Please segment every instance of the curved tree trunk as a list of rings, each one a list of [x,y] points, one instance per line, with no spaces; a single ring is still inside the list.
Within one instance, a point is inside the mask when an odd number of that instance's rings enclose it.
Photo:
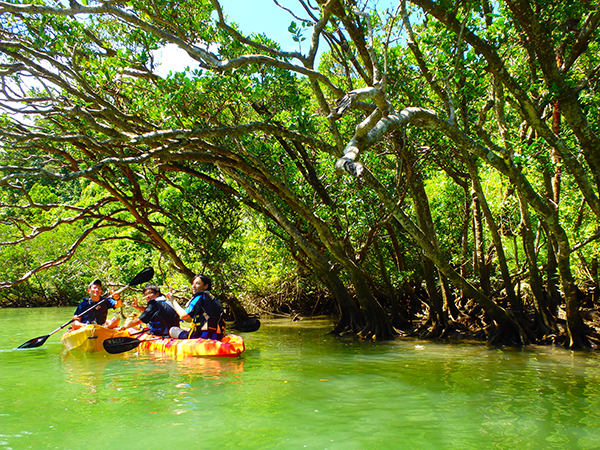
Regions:
[[[444,310],[446,315],[450,315],[456,321],[460,316],[460,312],[457,307],[454,294],[450,286],[447,278],[444,274],[440,272],[440,281],[442,285],[442,292],[443,296]]]
[[[545,232],[547,241],[546,246],[547,253],[546,256],[546,273],[547,287],[549,294],[549,301],[552,314],[557,318],[559,306],[562,302],[562,299],[559,288],[560,281],[558,271],[558,266],[555,247],[557,246],[554,238],[547,224],[543,221],[542,225]]]
[[[236,156],[240,162],[235,166],[257,182],[268,186],[270,192],[286,203],[295,213],[310,224],[318,234],[320,240],[339,264],[346,270],[354,287],[358,302],[366,320],[366,327],[358,334],[362,337],[381,340],[392,339],[395,335],[386,312],[376,300],[371,291],[367,279],[360,269],[353,260],[355,254],[348,241],[340,238],[331,230],[330,226],[314,214],[311,208],[304,204],[290,191],[282,180],[265,168],[259,159],[254,155],[244,151],[245,156],[253,163],[252,167]],[[258,192],[258,188],[253,186],[231,168],[223,165],[221,169],[228,173],[248,190],[252,192],[252,196],[268,210],[273,217],[277,217],[278,223],[288,231],[293,230],[297,233],[293,239],[305,239],[298,230],[272,202]]]
[[[521,345],[528,342],[527,337],[523,335],[519,326],[509,315],[506,311],[470,284],[453,269],[437,248],[429,241],[424,233],[418,227],[389,196],[386,190],[366,167],[362,175],[366,183],[373,188],[380,200],[399,222],[403,227],[417,242],[423,252],[454,285],[464,290],[465,294],[476,301],[497,324],[499,329],[496,341],[500,340],[515,345]]]
[[[495,247],[504,287],[506,291],[511,307],[515,312],[522,312],[523,307],[522,303],[516,296],[513,287],[502,240],[495,221],[482,188],[478,170],[473,156],[463,151],[463,157],[467,165],[471,177],[472,187],[474,194],[478,199],[486,221],[493,242]]]
[[[348,258],[339,247],[334,245],[329,247],[334,249],[336,258],[349,275],[362,313],[366,320],[365,327],[357,334],[364,339],[386,340],[394,338],[395,334],[390,322],[390,318],[373,295],[367,280],[361,269]]]
[[[436,277],[437,270],[435,264],[426,255],[421,255],[421,260],[423,268],[423,274],[428,297],[429,309],[429,317],[426,323],[429,325],[428,330],[422,337],[437,337],[444,333],[448,324],[447,317],[444,310],[442,299],[438,293]]]
[[[469,267],[470,265],[468,261],[470,260],[469,255],[469,234],[471,219],[471,203],[467,188],[465,185],[464,192],[464,218],[461,229],[461,259],[460,274],[462,278],[467,279],[470,272]],[[460,307],[466,303],[466,298],[464,293],[461,288],[459,303]]]
[[[330,270],[320,274],[320,275],[336,299],[340,309],[340,316],[337,323],[331,333],[339,335],[346,332],[357,333],[361,331],[365,326],[365,319],[357,303],[352,297],[337,275],[333,274]]]
[[[568,238],[565,232],[557,225],[553,231],[558,244],[557,263],[566,304],[567,328],[569,339],[567,346],[572,349],[589,347],[590,343],[586,335],[583,321],[579,309],[579,301],[577,297],[577,289],[571,272],[570,261],[570,248]]]
[[[395,259],[398,271],[401,272],[406,270],[406,266],[403,253],[396,236],[396,228],[402,227],[393,217],[392,220],[386,222],[386,228],[389,234],[394,249]],[[407,309],[406,313],[409,327],[412,327],[412,315],[415,309],[410,305],[419,305],[420,302],[412,286],[408,281],[404,280],[402,283],[402,287],[407,296]],[[391,225],[393,220],[395,227]]]
[[[482,188],[478,170],[473,156],[463,151],[463,156],[467,165],[471,179],[471,185],[475,195],[478,199],[493,242],[496,249],[496,254],[498,257],[498,263],[502,275],[502,279],[508,300],[513,311],[518,312],[523,312],[523,304],[517,297],[514,290],[504,251],[504,246],[497,226]]]
[[[336,299],[340,308],[341,314],[340,321],[335,328],[338,333],[347,329],[355,329],[365,323],[365,317],[337,276],[332,270],[331,265],[315,247],[309,242],[295,225],[291,223],[275,204],[265,196],[261,194],[255,186],[238,173],[233,168],[223,167],[222,170],[227,173],[241,185],[252,198],[264,207],[271,214],[271,218],[277,222],[294,240],[299,247],[303,250],[318,272],[321,277],[326,280],[328,285]]]

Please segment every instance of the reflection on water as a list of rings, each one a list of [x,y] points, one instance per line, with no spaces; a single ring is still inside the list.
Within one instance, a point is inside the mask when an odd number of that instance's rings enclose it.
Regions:
[[[187,375],[193,378],[200,376],[205,378],[220,379],[223,373],[239,372],[243,371],[244,360],[240,358],[205,358],[191,357],[180,355],[173,356],[160,354],[149,351],[145,351],[144,355],[148,360],[153,362],[158,365],[172,365],[175,360],[178,375]]]
[[[32,310],[0,310],[0,324],[7,333],[0,335],[0,449],[50,448],[95,450],[109,448],[145,449],[157,447],[214,448],[226,446],[237,450],[267,448],[456,450],[461,449],[600,449],[600,367],[598,354],[573,352],[557,348],[531,347],[523,350],[490,348],[484,345],[448,345],[406,340],[372,344],[353,340],[338,340],[326,334],[331,328],[329,321],[264,321],[259,331],[244,335],[247,351],[239,358],[180,358],[139,351],[114,355],[66,353],[55,335],[39,349],[13,350],[17,345],[70,319],[70,309],[48,309],[38,330],[24,330],[18,325],[31,320]]]
[[[163,355],[147,351],[139,352],[131,352],[113,355],[93,353],[69,352],[63,349],[61,353],[65,382],[85,387],[79,393],[79,399],[91,403],[97,403],[102,401],[139,403],[139,397],[161,399],[170,393],[180,397],[191,395],[195,383],[199,380],[209,380],[214,385],[220,384],[241,383],[242,379],[233,375],[243,372],[244,361],[239,358],[204,358]],[[172,383],[171,391],[165,389],[165,383]]]

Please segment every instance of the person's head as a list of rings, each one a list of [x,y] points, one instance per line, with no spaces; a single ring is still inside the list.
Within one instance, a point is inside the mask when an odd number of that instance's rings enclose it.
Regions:
[[[96,279],[90,283],[88,287],[88,293],[93,301],[97,301],[100,297],[102,293],[102,282],[98,279]]]
[[[143,294],[144,298],[148,301],[156,298],[160,295],[161,295],[160,289],[157,285],[153,284],[146,284],[143,288]]]
[[[194,294],[195,294],[201,291],[210,291],[212,288],[212,283],[211,279],[207,276],[202,274],[197,274],[192,281],[192,290]]]

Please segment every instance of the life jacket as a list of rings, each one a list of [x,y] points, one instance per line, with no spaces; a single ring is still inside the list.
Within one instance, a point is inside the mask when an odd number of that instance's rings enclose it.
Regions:
[[[151,301],[155,302],[155,304],[157,311],[148,324],[150,328],[150,333],[156,336],[168,336],[170,327],[178,327],[180,323],[179,316],[173,308],[164,298],[159,297],[156,299]]]
[[[92,302],[91,297],[84,298],[77,307],[74,315],[77,316],[81,313],[93,307],[95,307],[88,312],[80,317],[82,323],[97,324],[101,325],[105,323],[109,308],[114,308],[115,303],[113,299],[103,296],[96,302]]]
[[[196,297],[201,296],[196,302],[192,310],[189,314],[192,319],[192,323],[188,337],[189,339],[196,338],[221,340],[225,331],[225,322],[223,318],[223,308],[219,301],[208,291],[201,291],[194,296],[192,303]]]

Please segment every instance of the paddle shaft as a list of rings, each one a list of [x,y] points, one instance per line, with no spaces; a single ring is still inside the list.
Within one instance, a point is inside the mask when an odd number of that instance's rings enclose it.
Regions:
[[[83,312],[77,317],[82,316],[89,312],[105,301],[111,297],[107,297],[102,299],[89,308]],[[48,337],[52,335],[67,326],[75,321],[75,318],[73,318],[47,335]]]
[[[131,286],[129,284],[111,294],[109,297],[106,297],[95,303],[89,308],[83,312],[78,315],[77,317],[84,316],[84,315],[92,310],[105,301],[111,298],[116,294],[118,294]],[[50,333],[49,334],[48,336],[50,336],[68,325],[75,321],[75,317],[68,322],[58,328]]]
[[[77,316],[76,317],[82,316],[90,311],[106,300],[128,288],[129,287],[137,285],[150,280],[154,276],[154,271],[152,267],[148,267],[141,272],[128,284],[107,297],[101,300]],[[34,348],[40,346],[52,335],[75,321],[75,316],[74,318],[51,332],[48,335],[32,339],[20,345],[18,348]]]
[[[22,344],[17,348],[29,348],[41,346],[48,338],[60,330],[64,328],[74,322],[76,318],[73,318],[67,322],[54,330],[48,334],[44,336],[32,339]],[[86,310],[80,314],[81,317],[111,297],[107,297],[102,299]]]

